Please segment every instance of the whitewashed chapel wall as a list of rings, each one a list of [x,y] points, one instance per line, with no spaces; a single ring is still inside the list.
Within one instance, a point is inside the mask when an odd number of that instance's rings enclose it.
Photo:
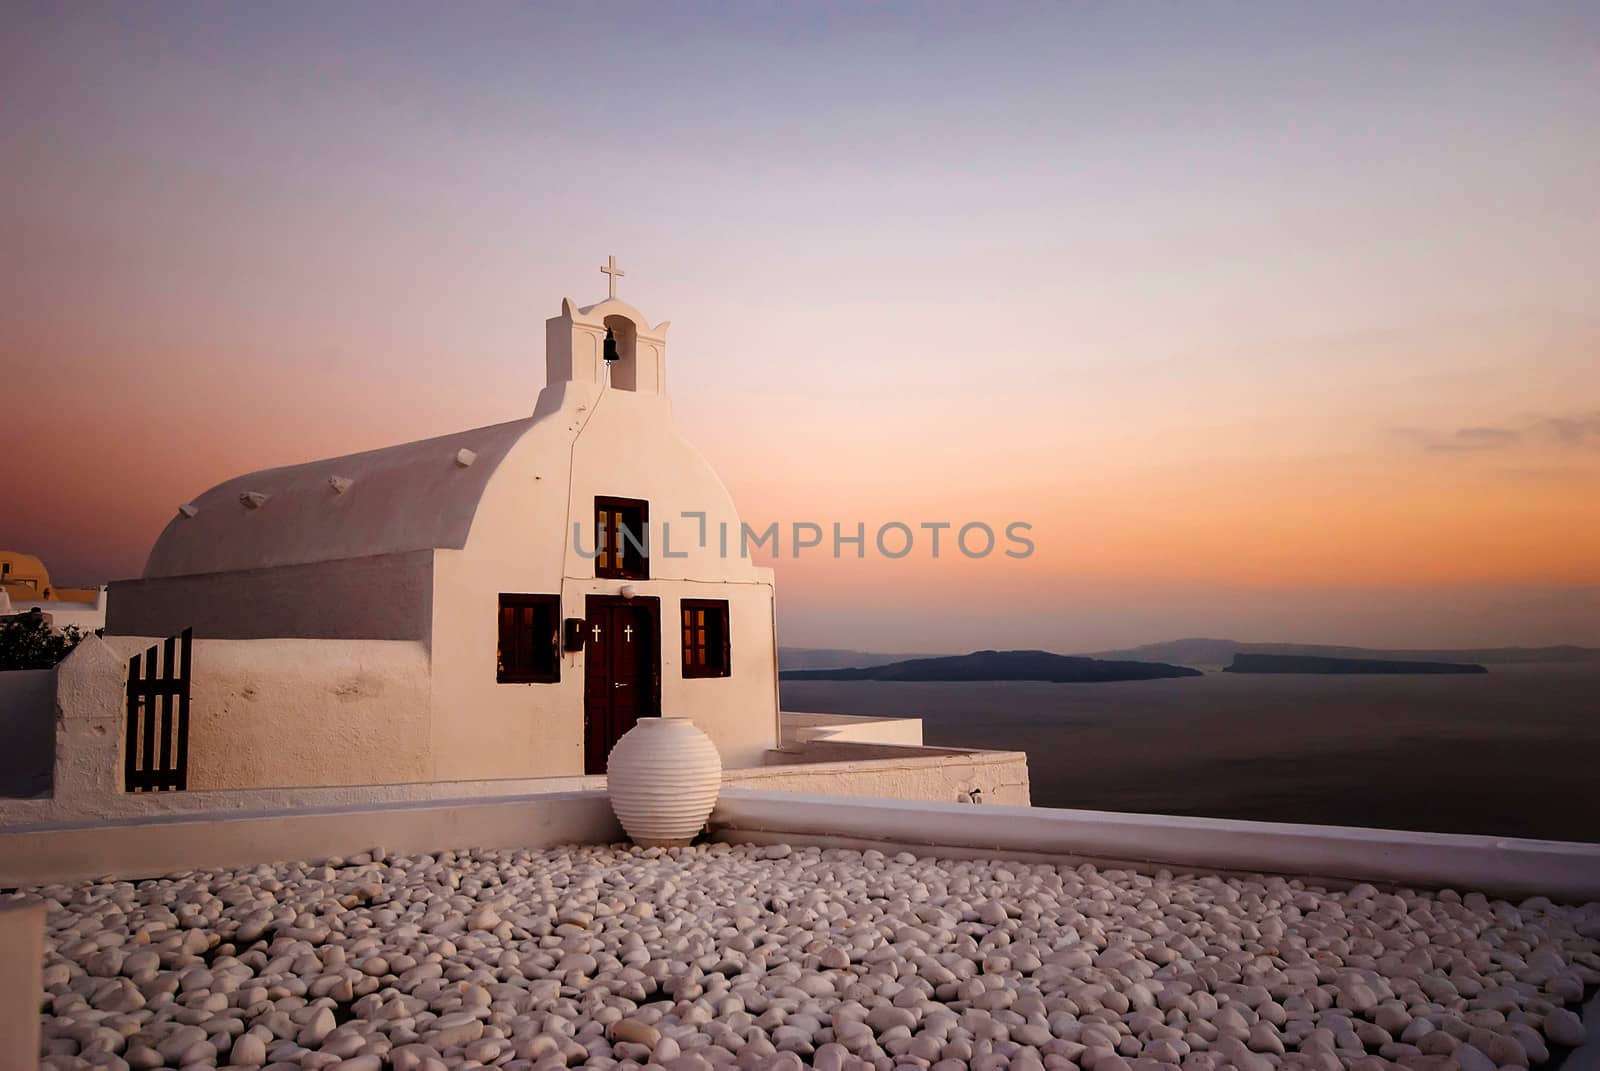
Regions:
[[[561,775],[583,771],[584,652],[562,655],[559,683],[501,684],[496,682],[497,603],[499,593],[559,594],[562,617],[585,617],[587,594],[617,596],[626,585],[639,598],[659,598],[662,712],[691,718],[714,740],[727,768],[756,767],[778,739],[772,572],[738,556],[739,518],[729,494],[707,462],[674,430],[669,402],[661,394],[564,381],[546,387],[537,408],[544,415],[508,453],[486,488],[464,548],[436,551],[434,565],[432,776],[443,779]],[[592,550],[595,496],[614,496],[648,501],[651,521],[650,580],[596,579]],[[730,613],[732,672],[724,678],[684,679],[677,617],[682,598],[727,599]],[[729,555],[723,556],[716,533],[725,522],[733,534]],[[705,512],[710,538],[699,546],[699,521],[680,514]],[[663,540],[662,521],[671,522],[671,557]],[[576,524],[582,547],[572,541]]]

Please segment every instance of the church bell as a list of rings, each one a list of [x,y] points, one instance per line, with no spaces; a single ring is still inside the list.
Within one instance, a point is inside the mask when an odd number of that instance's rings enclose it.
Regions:
[[[603,358],[605,362],[610,363],[619,360],[620,358],[614,333],[612,329],[608,327],[604,341],[603,352]]]

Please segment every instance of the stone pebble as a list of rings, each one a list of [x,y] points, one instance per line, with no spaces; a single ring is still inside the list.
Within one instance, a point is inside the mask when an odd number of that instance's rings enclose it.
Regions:
[[[1513,904],[1472,893],[1326,888],[1276,876],[1232,877],[770,846],[710,845],[670,850],[578,845],[545,851],[457,850],[399,856],[379,849],[343,859],[185,872],[154,880],[48,884],[12,894],[48,907],[40,1066],[56,1071],[219,1067],[279,1071],[545,1071],[576,1066],[683,1071],[1046,1069],[1053,1071],[1370,1071],[1486,1071],[1535,1067],[1587,1040],[1582,1020],[1569,1008],[1600,982],[1600,904],[1560,905],[1539,897]]]

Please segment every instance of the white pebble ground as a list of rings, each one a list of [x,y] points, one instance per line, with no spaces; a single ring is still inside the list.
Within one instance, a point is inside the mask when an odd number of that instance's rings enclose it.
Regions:
[[[1230,878],[799,848],[715,845],[669,851],[586,845],[545,851],[462,851],[398,857],[376,851],[345,860],[191,872],[153,881],[58,884],[18,892],[49,903],[43,1040],[45,1068],[333,1068],[348,1071],[645,1066],[701,1071],[719,1068],[1083,1068],[1089,1071],[1382,1067],[1470,1071],[1535,1066],[1584,1039],[1574,1006],[1600,979],[1600,904],[1503,903],[1475,894],[1326,890],[1279,877]]]

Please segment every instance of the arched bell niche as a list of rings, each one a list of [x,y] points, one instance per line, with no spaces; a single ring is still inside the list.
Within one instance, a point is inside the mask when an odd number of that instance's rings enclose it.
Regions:
[[[665,334],[670,324],[665,321],[652,327],[635,308],[615,299],[580,308],[568,298],[562,304],[562,314],[546,320],[546,351],[547,383],[551,385],[568,382],[602,385],[621,391],[658,396],[664,393],[664,362]],[[607,332],[614,361],[605,362]]]
[[[603,322],[607,332],[607,350],[611,349],[611,341],[615,344],[616,360],[608,362],[611,388],[632,391],[638,390],[638,333],[636,324],[628,316],[613,314],[605,317]]]

